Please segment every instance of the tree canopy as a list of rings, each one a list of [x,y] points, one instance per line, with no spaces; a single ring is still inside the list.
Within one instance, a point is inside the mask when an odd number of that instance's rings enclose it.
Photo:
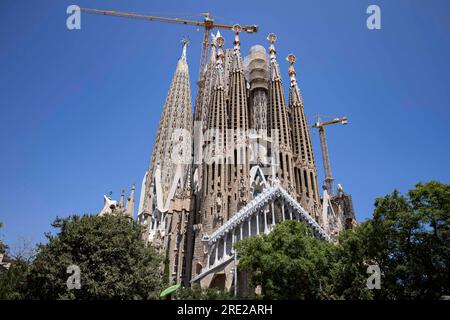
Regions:
[[[287,221],[275,226],[271,233],[248,238],[236,244],[239,260],[239,268],[250,272],[251,287],[261,286],[263,297],[271,299],[320,299],[329,297],[327,274],[331,271],[328,261],[332,248],[332,244],[316,239],[306,224],[294,221]]]
[[[305,224],[291,221],[280,224],[269,234],[246,239],[236,245],[241,269],[250,272],[252,286],[261,285],[263,298],[272,299],[439,299],[450,294],[450,186],[435,181],[424,184],[420,183],[405,196],[396,191],[382,198],[376,199],[373,218],[361,223],[353,230],[347,230],[339,236],[337,244],[324,243],[314,238]],[[367,288],[368,269],[370,265],[379,266],[381,273],[381,289],[371,289]]]
[[[315,238],[306,224],[294,221],[286,221],[276,226],[271,233],[248,238],[234,245],[240,259],[238,269],[249,273],[251,287],[261,286],[261,297],[265,299],[378,299],[382,300],[399,299],[442,299],[450,296],[450,185],[433,181],[424,184],[419,183],[404,196],[395,190],[390,194],[375,200],[373,217],[359,224],[355,229],[342,232],[335,243],[324,242]],[[48,243],[40,245],[32,261],[14,257],[9,270],[0,273],[0,299],[156,299],[164,284],[163,258],[153,248],[143,245],[141,226],[126,217],[118,215],[98,216],[74,216],[62,219],[58,217],[52,225],[57,231],[54,235],[47,234]],[[230,294],[212,289],[205,290],[195,287],[179,290],[174,294],[177,299],[221,299],[230,298]],[[71,264],[80,268],[81,289],[68,289],[67,280],[71,274],[66,271]],[[371,289],[366,285],[369,277],[368,266],[379,266],[381,283],[380,289]],[[7,254],[8,249],[0,240],[0,251]]]
[[[27,297],[34,299],[149,299],[156,298],[162,286],[161,267],[161,258],[152,247],[146,247],[142,239],[142,231],[139,225],[125,217],[110,215],[101,217],[85,215],[80,217],[75,215],[64,219],[57,218],[52,225],[60,231],[55,235],[47,234],[48,244],[40,245],[36,257],[29,269],[27,279],[28,284]],[[81,288],[68,290],[67,279],[71,274],[67,272],[67,268],[72,265],[79,266]]]

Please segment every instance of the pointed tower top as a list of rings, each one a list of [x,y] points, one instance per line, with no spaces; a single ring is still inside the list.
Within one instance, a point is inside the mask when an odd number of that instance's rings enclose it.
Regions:
[[[218,46],[218,50],[217,55],[218,57],[217,64],[222,63],[222,58],[224,57],[224,53],[222,49],[222,45],[223,46],[225,41],[223,37],[221,36],[220,31],[217,31],[217,33],[215,39],[216,43]]]
[[[216,47],[217,43],[216,45],[216,37],[212,32],[211,34],[211,45],[212,47]]]
[[[127,201],[125,210],[125,214],[129,216],[132,220],[134,216],[134,211],[135,193],[135,184],[133,184],[132,187],[129,197],[127,197]]]
[[[294,66],[296,59],[295,55],[291,53],[286,58],[286,59],[290,64],[288,71],[290,78],[290,84],[291,86],[295,86],[297,83],[296,78],[296,74]]]
[[[184,60],[186,60],[186,56],[187,46],[189,45],[190,41],[188,37],[183,37],[180,42],[181,42],[181,43],[183,47],[182,54],[181,58]]]
[[[238,24],[234,24],[232,28],[233,32],[235,32],[234,49],[236,50],[240,50],[240,45],[239,34],[242,30],[242,27]]]
[[[218,30],[215,37],[216,44],[220,47],[222,47],[224,44],[224,39],[221,34],[219,30]]]
[[[267,40],[268,40],[270,44],[269,49],[271,62],[275,61],[276,59],[276,51],[274,45],[277,39],[277,36],[273,33],[269,33],[268,37],[267,35]]]
[[[213,63],[215,62],[216,54],[216,50],[217,42],[216,37],[212,32],[211,35],[211,47],[210,58],[210,62]],[[206,68],[208,67],[207,65]]]
[[[296,59],[295,55],[291,53],[286,58],[286,59],[290,64],[288,69],[288,73],[290,78],[290,105],[291,107],[299,103],[302,104],[303,102],[302,96],[299,88],[298,85],[296,77],[296,72],[294,66]]]
[[[121,207],[125,206],[124,205],[124,202],[125,192],[123,188],[121,194],[119,205]]]
[[[296,60],[296,56],[295,55],[291,53],[292,54],[289,54],[286,58],[287,61],[292,65],[294,64]]]
[[[272,44],[276,42],[277,38],[276,34],[272,33],[269,33],[267,37],[267,41],[268,39],[271,44]]]

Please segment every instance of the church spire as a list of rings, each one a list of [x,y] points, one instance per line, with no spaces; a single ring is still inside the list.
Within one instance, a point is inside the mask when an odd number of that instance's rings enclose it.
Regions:
[[[285,98],[282,85],[282,81],[276,56],[275,44],[277,37],[274,33],[270,33],[267,38],[270,44],[269,49],[270,54],[269,73],[269,91],[268,134],[274,139],[278,138],[277,141],[272,141],[272,143],[278,142],[277,160],[275,159],[278,169],[275,178],[278,178],[286,189],[291,192],[293,191],[294,181],[293,183],[292,156],[291,142],[288,112],[285,102]]]
[[[156,205],[159,211],[165,212],[170,204],[170,200],[174,198],[175,192],[173,185],[178,185],[180,180],[182,184],[186,181],[187,169],[187,165],[178,165],[174,159],[190,156],[190,151],[186,154],[179,155],[180,150],[176,149],[183,141],[184,136],[192,133],[192,111],[189,72],[186,53],[189,42],[187,38],[183,38],[181,42],[183,46],[181,56],[178,61],[176,69],[166,98],[157,133],[150,163],[146,183],[146,197],[144,210],[150,214],[152,205]]]
[[[199,86],[199,90],[197,93],[196,104],[194,118],[195,121],[201,121],[202,125],[202,129],[205,129],[208,109],[212,88],[212,80],[216,62],[216,46],[217,48],[216,36],[213,34],[211,34],[211,45],[210,58],[206,68],[203,86]]]
[[[133,184],[132,187],[129,197],[127,197],[127,201],[125,210],[125,214],[129,216],[132,220],[134,216],[134,211],[135,193],[135,184]]]
[[[121,195],[119,203],[119,207],[123,208],[124,206],[124,201],[125,191],[122,189]]]
[[[229,124],[229,129],[231,129],[232,135],[226,139],[231,143],[226,147],[231,151],[230,158],[229,169],[230,171],[228,184],[233,187],[235,194],[230,196],[230,207],[229,214],[230,216],[239,210],[248,201],[248,194],[250,187],[248,153],[248,116],[247,93],[247,84],[244,75],[244,71],[240,47],[239,33],[242,29],[239,25],[235,25],[232,30],[235,32],[234,49],[231,55],[231,68],[229,72],[229,109],[228,114],[230,115]]]
[[[268,40],[270,44],[269,46],[270,62],[272,63],[276,62],[276,52],[274,44],[276,42],[277,38],[277,36],[273,33],[269,33],[268,37],[267,35],[267,40]]]
[[[190,171],[192,148],[191,140],[193,128],[189,69],[187,61],[187,50],[188,42],[186,38],[181,41],[183,47],[167,94],[156,137],[149,167],[145,181],[145,187],[143,201],[143,210],[138,218],[145,227],[144,237],[146,242],[152,242],[156,246],[160,245],[161,254],[169,258],[168,265],[172,281],[180,280],[183,267],[179,262],[184,259],[185,242],[183,237],[184,227],[187,218],[186,209],[190,207],[190,195],[185,192]],[[134,189],[132,189],[129,202],[127,204],[127,212],[130,216],[134,209]]]
[[[218,31],[216,38],[218,48],[216,64],[214,71],[212,95],[210,107],[207,120],[207,130],[205,136],[204,152],[205,156],[205,165],[203,166],[204,186],[203,190],[204,212],[203,226],[205,231],[210,232],[224,221],[227,205],[225,198],[224,189],[226,176],[225,155],[226,143],[225,139],[227,126],[226,102],[224,80],[224,69],[223,65],[224,53],[222,49],[224,43],[224,39]]]
[[[222,48],[224,44],[225,41],[223,37],[221,36],[220,31],[217,31],[217,33],[215,37],[215,42],[216,42],[218,46],[217,59],[217,66],[219,66],[219,64],[222,68],[223,63],[224,53]]]
[[[301,204],[318,220],[320,220],[319,209],[320,204],[317,173],[307,121],[304,111],[303,100],[298,85],[294,65],[296,58],[294,54],[289,54],[286,59],[290,63],[288,70],[290,78],[289,101],[289,107],[291,114],[292,136],[294,159],[295,157],[294,170],[296,192]]]

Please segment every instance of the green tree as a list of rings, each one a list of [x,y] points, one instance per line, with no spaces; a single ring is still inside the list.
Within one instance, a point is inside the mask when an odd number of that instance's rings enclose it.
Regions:
[[[0,300],[13,300],[22,299],[26,298],[27,286],[27,277],[29,269],[29,264],[27,260],[13,260],[8,270],[0,274]]]
[[[236,243],[236,249],[239,259],[239,268],[251,274],[250,283],[251,287],[261,286],[263,299],[313,299],[332,298],[332,283],[329,277],[332,264],[333,250],[333,245],[315,238],[305,223],[293,221],[285,221],[275,227],[271,233],[248,238]]]
[[[139,225],[125,217],[110,215],[101,217],[85,215],[80,217],[75,215],[64,219],[57,218],[52,226],[60,230],[56,235],[46,234],[49,243],[40,246],[36,257],[31,266],[28,276],[28,297],[35,299],[149,299],[156,298],[162,286],[161,265],[162,259],[153,248],[145,246],[142,240],[142,231]],[[80,277],[81,289],[68,289],[66,282],[70,274],[65,273],[70,265],[75,265],[79,267],[81,272]]]
[[[354,231],[344,232],[339,239],[339,244],[336,248],[336,263],[333,273],[336,280],[335,286],[336,294],[348,299],[363,298],[386,299],[437,299],[450,294],[450,240],[449,236],[450,224],[450,186],[435,181],[424,184],[418,183],[415,189],[410,190],[407,196],[403,196],[396,190],[391,194],[376,200],[373,218],[360,224]],[[375,264],[379,266],[382,274],[381,289],[368,291],[364,288],[367,277],[367,265]]]
[[[354,229],[342,232],[336,244],[325,243],[314,238],[306,225],[298,222],[288,221],[276,226],[270,234],[248,238],[236,244],[236,248],[240,261],[239,267],[251,274],[250,285],[253,287],[261,285],[263,298],[277,299],[439,299],[450,294],[450,185],[432,181],[424,184],[420,183],[405,196],[395,190],[392,194],[376,199],[373,218],[363,222]],[[369,275],[367,271],[370,265],[377,265],[381,272],[381,289],[370,289],[366,286]]]
[[[366,286],[368,275],[366,271],[369,264],[375,264],[365,259],[368,246],[367,241],[367,233],[371,231],[371,224],[365,222],[357,226],[355,230],[347,230],[342,232],[339,237],[339,243],[334,246],[334,261],[330,274],[333,284],[333,288],[334,296],[339,299],[354,300],[369,300],[373,299],[373,291]]]
[[[0,300],[5,300],[24,299],[26,291],[27,276],[29,265],[29,260],[25,259],[25,257],[15,257],[12,261],[8,256],[8,261],[10,261],[10,266],[7,270],[0,273]],[[4,244],[2,239],[0,237],[0,254],[3,255],[3,260],[5,260],[5,256],[9,253],[9,249],[7,245]],[[4,226],[0,221],[0,229]]]

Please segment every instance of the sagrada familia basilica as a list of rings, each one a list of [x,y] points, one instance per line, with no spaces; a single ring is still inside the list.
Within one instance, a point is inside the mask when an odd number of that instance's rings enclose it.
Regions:
[[[194,111],[192,107],[190,78],[186,52],[188,43],[184,40],[182,54],[178,61],[162,112],[149,166],[142,183],[138,211],[138,222],[144,226],[146,242],[153,245],[165,256],[171,282],[188,286],[197,282],[203,287],[216,287],[233,291],[240,295],[248,294],[247,273],[239,271],[239,258],[232,247],[235,242],[258,234],[269,233],[275,225],[285,220],[297,220],[307,222],[316,237],[325,241],[332,241],[341,230],[353,227],[356,223],[351,197],[340,188],[335,192],[319,185],[316,164],[302,97],[297,81],[294,54],[288,55],[289,97],[285,97],[276,48],[276,35],[268,34],[268,50],[262,45],[254,45],[247,56],[242,56],[239,37],[240,27],[235,26],[232,48],[224,48],[225,40],[219,32],[211,37],[210,54],[198,87]],[[106,197],[102,214],[121,206],[127,215],[133,217],[134,187],[125,207],[123,197],[118,203]]]

